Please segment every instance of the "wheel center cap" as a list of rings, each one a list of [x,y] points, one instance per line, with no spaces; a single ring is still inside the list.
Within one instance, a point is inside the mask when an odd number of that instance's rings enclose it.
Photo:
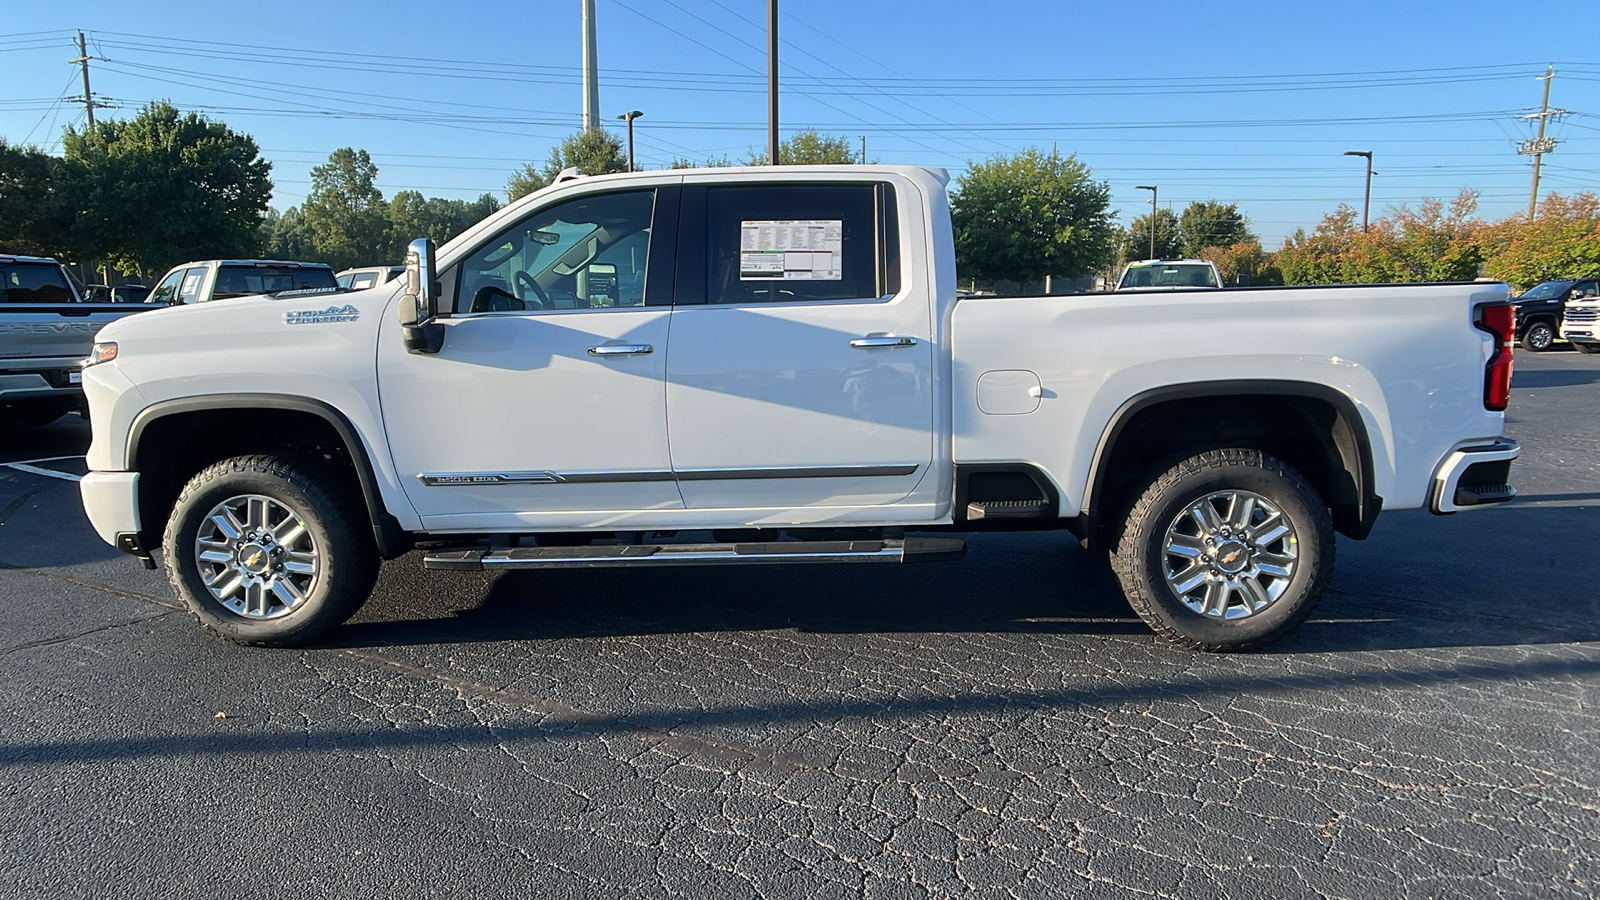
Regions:
[[[238,559],[240,567],[251,574],[260,575],[267,571],[271,565],[271,555],[267,549],[258,543],[245,543],[238,552]]]
[[[1249,551],[1246,545],[1238,541],[1227,541],[1217,547],[1214,557],[1217,567],[1226,573],[1233,574],[1243,570],[1248,564],[1250,557]]]

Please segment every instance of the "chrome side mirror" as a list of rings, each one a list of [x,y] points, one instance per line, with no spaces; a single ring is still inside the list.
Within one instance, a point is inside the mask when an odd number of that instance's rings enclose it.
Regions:
[[[398,312],[407,351],[415,353],[436,353],[443,347],[444,327],[435,321],[438,315],[439,288],[435,265],[435,246],[432,240],[424,238],[412,241],[407,250],[405,266],[406,288],[399,301]]]

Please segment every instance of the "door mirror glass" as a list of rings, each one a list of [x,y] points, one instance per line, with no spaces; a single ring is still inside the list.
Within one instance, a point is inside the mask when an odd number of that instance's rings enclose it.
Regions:
[[[406,288],[399,305],[400,324],[406,327],[425,324],[437,316],[438,288],[435,267],[435,248],[432,240],[423,238],[412,241],[407,250],[405,267],[406,271]]]

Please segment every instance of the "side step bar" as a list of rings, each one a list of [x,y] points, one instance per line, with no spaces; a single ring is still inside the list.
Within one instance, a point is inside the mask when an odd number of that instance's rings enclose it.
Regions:
[[[426,554],[423,565],[428,569],[477,571],[486,569],[731,564],[885,562],[898,563],[949,561],[964,558],[966,546],[962,539],[916,538],[900,540],[862,541],[790,541],[762,543],[653,544],[574,547],[536,547],[443,549]]]

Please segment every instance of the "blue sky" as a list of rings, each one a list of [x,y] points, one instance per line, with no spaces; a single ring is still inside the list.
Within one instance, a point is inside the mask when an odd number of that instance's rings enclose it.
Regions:
[[[1360,208],[1364,163],[1344,150],[1374,151],[1373,217],[1393,205],[1481,189],[1480,214],[1497,218],[1526,209],[1532,166],[1515,148],[1532,130],[1522,116],[1538,107],[1545,65],[1556,65],[1550,105],[1570,111],[1549,128],[1560,144],[1547,158],[1540,193],[1600,191],[1600,63],[1592,49],[1600,23],[1597,1],[1250,3],[1207,6],[1151,0],[1129,8],[1107,3],[787,0],[781,4],[784,133],[807,127],[866,141],[869,158],[965,169],[968,161],[1034,146],[1076,154],[1111,190],[1122,221],[1148,210],[1150,194],[1134,185],[1158,184],[1163,207],[1205,198],[1238,203],[1271,250],[1298,226],[1312,226],[1342,200]],[[377,163],[385,196],[410,187],[436,196],[502,195],[507,175],[523,161],[539,162],[580,121],[580,0],[439,4],[407,0],[256,4],[85,0],[71,4],[10,4],[0,42],[0,137],[58,150],[61,126],[82,119],[82,105],[58,100],[79,93],[74,30],[88,34],[94,94],[115,105],[98,116],[130,115],[145,101],[164,98],[253,134],[274,166],[275,207],[298,204],[309,188],[309,169],[341,145],[368,149]],[[641,167],[664,167],[674,158],[741,157],[765,143],[765,1],[761,0],[598,0],[602,114],[608,119],[634,108]]]

